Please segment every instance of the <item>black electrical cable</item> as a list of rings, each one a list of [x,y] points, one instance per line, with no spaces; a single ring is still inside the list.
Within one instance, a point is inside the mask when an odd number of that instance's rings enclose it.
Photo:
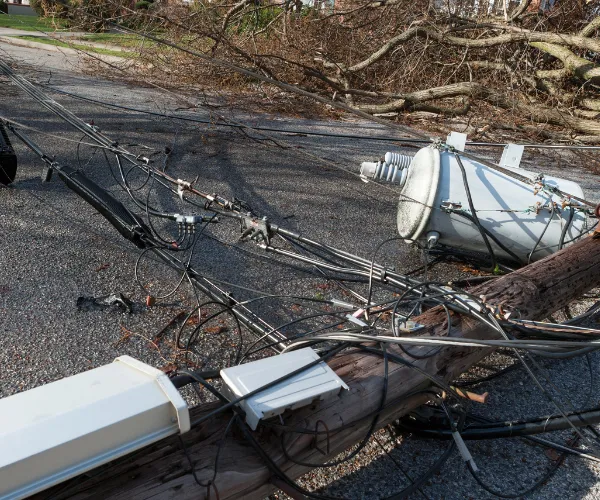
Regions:
[[[231,313],[231,307],[226,305],[222,305],[223,309],[206,317],[206,318],[199,322],[195,329],[191,333],[187,340],[185,348],[185,360],[187,360],[191,345],[194,343],[196,334],[198,333],[203,326],[212,320],[225,313]],[[236,357],[236,362],[240,357],[241,349],[242,345],[238,346],[238,353]],[[242,338],[242,334],[238,323],[238,329],[241,340]],[[177,340],[177,346],[179,343],[179,337]]]
[[[505,438],[522,437],[550,432],[568,430],[572,426],[560,415],[552,415],[523,420],[498,422],[490,422],[466,425],[460,435],[466,440],[481,440]],[[438,439],[452,439],[452,433],[445,428],[427,427],[421,422],[406,419],[399,424],[402,429],[420,436]],[[586,427],[600,423],[600,408],[593,408],[567,414],[570,422],[576,427]]]
[[[145,208],[146,218],[147,222],[153,233],[155,237],[165,245],[169,246],[178,247],[182,241],[181,236],[176,240],[168,240],[162,237],[157,230],[152,222],[150,205],[149,204],[150,197],[156,178],[157,177],[152,176],[152,180],[148,188],[145,203]],[[187,233],[187,227],[183,233],[184,235],[184,238]]]
[[[432,140],[422,139],[407,139],[388,137],[374,137],[363,135],[335,134],[306,130],[290,129],[282,129],[231,123],[222,123],[214,121],[182,116],[170,115],[169,114],[134,108],[98,100],[68,92],[48,85],[38,84],[51,91],[96,104],[107,107],[160,117],[184,121],[188,121],[216,126],[221,126],[237,128],[247,128],[251,130],[273,132],[285,134],[328,137],[356,140],[377,141],[423,144],[430,144]],[[558,145],[536,144],[525,144],[521,146],[532,148],[542,148],[588,149],[595,150],[600,149],[598,146],[580,146]],[[505,147],[507,144],[499,143],[489,143],[468,141],[464,144],[468,146],[481,147]]]
[[[460,210],[452,210],[451,212],[467,219],[477,226],[479,230],[484,232],[495,244],[505,252],[511,256],[517,263],[521,264],[525,264],[522,259],[505,245],[490,231],[484,227],[479,223],[478,219],[467,212]]]
[[[252,311],[236,301],[232,295],[222,290],[208,278],[190,267],[187,271],[186,275],[195,293],[197,293],[197,289],[203,292],[212,300],[232,306],[237,306],[232,311],[245,326],[255,333],[262,335],[267,331],[273,329],[270,325],[260,317],[255,315]],[[177,270],[182,271],[186,266],[170,252],[166,252],[162,249],[156,248],[154,252],[158,258],[169,266]],[[270,340],[276,340],[278,347],[285,338],[280,334],[270,336]],[[279,348],[274,350],[279,353]]]
[[[409,348],[399,343],[399,348],[406,354],[414,359],[425,359],[433,356],[440,352],[443,346],[431,348],[426,354],[417,354]],[[397,309],[403,298],[402,296],[395,304],[392,310],[391,319],[392,334],[396,337],[401,337],[398,330],[396,319],[397,314]],[[443,304],[440,305],[445,309],[447,316],[447,336],[449,336],[451,327],[451,318],[447,307]],[[405,317],[405,321],[409,321],[410,313]],[[416,303],[418,299],[413,299]],[[421,349],[419,346],[417,349]]]
[[[397,493],[389,499],[402,499],[413,493],[421,487],[436,471],[440,469],[455,449],[455,443],[453,440],[444,452],[429,469],[408,487]],[[333,430],[322,430],[291,427],[276,423],[271,423],[267,421],[263,422],[263,425],[271,427],[276,430],[284,432],[292,432],[317,436],[320,435],[328,435],[332,433],[336,433],[344,429],[347,429],[356,425],[365,419],[380,413],[379,408],[361,418],[360,420],[345,424]],[[405,395],[402,398],[404,401],[410,397],[431,392],[430,390],[427,391],[418,391],[413,394]],[[388,407],[393,407],[398,401],[388,402]]]
[[[444,452],[425,473],[420,476],[419,479],[409,486],[401,491],[391,496],[385,498],[385,500],[403,500],[415,492],[429,480],[445,463],[456,448],[456,443],[453,439]],[[458,423],[453,425],[455,431],[460,431],[461,433],[464,425],[464,415],[462,415]],[[450,420],[450,414],[443,403],[442,406],[447,415]]]
[[[415,364],[393,352],[387,351],[387,355],[390,360],[396,363],[407,367],[414,370],[429,380],[434,386],[438,387],[459,401],[461,400],[455,389],[454,389],[442,379],[429,373]],[[359,348],[363,351],[381,356],[382,356],[382,352],[375,347],[360,345]]]
[[[317,266],[313,266],[316,271],[321,274],[327,281],[331,281],[344,291],[350,293],[354,298],[358,300],[365,305],[368,304],[367,300],[354,290],[335,277],[327,273],[321,269]],[[307,253],[312,251],[307,249],[302,245],[292,240],[287,239],[282,235],[278,235],[282,238],[287,241],[292,245],[300,248]],[[315,254],[314,250],[312,253]]]
[[[192,343],[192,336],[206,323],[222,314],[227,313],[231,315],[236,325],[236,330],[239,336],[239,343],[236,355],[234,359],[234,364],[238,364],[240,362],[243,345],[243,336],[241,324],[238,318],[234,313],[232,309],[229,305],[216,301],[211,300],[197,305],[187,316],[182,323],[175,337],[175,344],[177,348],[185,351],[186,360],[187,360],[187,356]],[[184,327],[195,313],[197,311],[200,313],[201,308],[209,306],[210,305],[216,305],[222,308],[220,311],[206,318],[201,318],[201,320],[188,339],[186,346],[181,345],[181,337]]]
[[[93,103],[102,106],[143,114],[159,117],[209,125],[219,127],[239,128],[264,132],[272,132],[282,134],[324,137],[342,139],[369,141],[377,141],[399,143],[431,144],[431,140],[427,139],[409,139],[386,137],[373,137],[366,135],[338,134],[310,131],[312,130],[285,129],[251,125],[234,123],[225,123],[218,121],[207,119],[195,118],[187,116],[180,116],[125,106],[98,100],[68,92],[48,85],[42,85],[45,89],[77,99]],[[466,145],[474,146],[495,147],[503,147],[502,144],[466,142]]]
[[[367,305],[369,305],[371,301],[373,290],[373,278],[375,262],[375,259],[380,249],[385,245],[393,241],[404,240],[408,240],[407,238],[399,237],[393,237],[389,238],[378,244],[374,251],[373,250],[369,271],[369,278],[367,300]],[[417,244],[419,243],[411,239],[410,241]],[[385,270],[382,272],[385,273]]]
[[[315,334],[319,332],[336,328],[348,322],[349,320],[345,319],[337,322],[328,324],[312,330],[288,337],[286,341],[291,341],[301,339],[307,336]],[[251,356],[260,352],[266,349],[272,348],[276,343],[274,342],[266,344],[253,350],[249,350],[259,342],[254,342],[246,351],[242,357],[240,363],[244,361]],[[323,342],[321,341],[308,342],[306,346],[316,345]],[[264,341],[264,338],[260,337],[259,341]]]
[[[381,349],[383,354],[384,366],[384,370],[381,401],[377,411],[366,434],[355,449],[343,458],[324,463],[312,463],[301,461],[290,456],[285,445],[285,434],[282,434],[281,441],[281,447],[286,459],[296,464],[306,467],[333,467],[349,461],[361,452],[368,443],[375,430],[381,414],[385,407],[387,399],[389,375],[388,354],[388,350],[382,342]]]
[[[244,436],[257,452],[272,473],[297,492],[307,497],[319,500],[346,500],[342,498],[315,494],[303,488],[294,481],[288,477],[285,473],[272,459],[265,451],[250,431],[248,427],[243,420],[236,416],[236,420]]]
[[[118,154],[114,154],[117,160],[117,163],[125,189],[134,203],[141,209],[147,212],[150,212],[154,215],[158,217],[167,218],[173,219],[173,214],[169,214],[164,212],[159,211],[153,208],[149,207],[137,199],[133,194],[132,189],[128,184],[126,177],[127,177],[123,170],[123,167],[120,158],[122,157]],[[150,174],[150,170],[147,170],[148,174]]]
[[[204,482],[197,476],[196,467],[182,437],[178,435],[180,444],[182,449],[190,467],[190,472],[193,476],[196,483],[201,487],[206,489],[206,500],[210,500],[211,494],[210,496],[211,487],[215,490],[216,500],[221,499],[215,483],[216,478],[218,474],[218,466],[219,458],[227,437],[233,424],[239,415],[235,414],[228,423],[223,433],[222,438],[218,441],[216,454],[215,455],[212,478]]]
[[[552,221],[555,211],[555,203],[550,198],[550,215],[546,224],[543,230],[537,239],[534,246],[531,251],[528,255],[527,264],[530,264],[532,256],[541,242],[541,241]]]
[[[488,251],[491,262],[491,271],[495,272],[497,265],[496,257],[493,249],[488,239],[488,237],[481,224],[474,206],[468,181],[466,171],[458,152],[455,152],[454,155],[457,161],[457,163],[461,171],[463,182],[469,206],[473,220],[479,231]]]
[[[196,382],[213,394],[219,400],[223,403],[226,404],[230,401],[213,386],[205,380],[206,379],[202,376],[202,372],[196,372],[185,369],[182,369],[177,372],[190,378],[195,382]],[[208,372],[209,375],[213,375],[213,372]],[[216,376],[211,378],[217,378]]]
[[[438,472],[447,461],[456,448],[456,443],[452,440],[449,445],[439,458],[431,465],[429,469],[410,485],[401,491],[389,496],[385,497],[385,500],[403,500],[416,492],[430,480],[432,476]]]
[[[250,349],[255,346],[258,342],[263,341],[265,337],[274,332],[279,330],[309,319],[314,318],[325,316],[334,316],[334,317],[338,314],[346,314],[349,312],[346,310],[342,311],[323,311],[319,314],[311,315],[304,316],[283,324],[267,332],[255,342],[247,348]],[[307,333],[305,332],[296,336],[292,336],[288,337],[288,340],[293,340],[307,335]],[[385,301],[385,302],[374,304],[370,307],[377,307],[388,304],[395,301]],[[244,355],[244,358],[253,353],[258,351],[253,351],[252,353]],[[348,322],[345,318],[342,322]],[[326,302],[332,303],[328,301]]]
[[[90,163],[100,148],[92,148],[94,149],[92,153],[84,166],[81,162],[80,151],[83,139],[87,136],[84,135],[77,144],[76,151],[76,157],[78,166],[78,170],[83,171]],[[102,151],[105,152],[104,148]]]
[[[139,277],[139,266],[142,259],[148,252],[155,250],[156,247],[152,246],[149,246],[142,251],[138,256],[134,265],[134,278],[136,282],[141,289],[144,293],[148,294],[148,290],[142,283]],[[185,271],[183,271],[180,279],[178,283],[170,291],[163,295],[157,296],[154,298],[161,300],[169,297],[176,293],[185,279]]]
[[[252,391],[240,397],[234,399],[204,416],[198,418],[191,422],[191,426],[194,427],[236,406],[241,402],[274,386],[281,383],[334,356],[348,347],[348,343],[340,343],[337,347],[333,348],[328,352],[323,354],[320,358],[309,363]]]
[[[171,383],[178,389],[179,389],[194,382],[194,381],[198,381],[196,377],[197,376],[205,380],[220,378],[220,374],[219,370],[211,370],[195,371],[191,372],[187,370],[178,370],[175,374],[170,377]]]
[[[560,459],[551,466],[547,473],[533,484],[522,491],[514,493],[507,493],[503,490],[496,489],[485,483],[474,469],[471,463],[467,462],[467,466],[468,470],[477,483],[487,492],[500,498],[513,499],[523,497],[537,490],[549,480],[558,470],[564,461],[565,454],[563,454]]]
[[[323,330],[327,329],[336,328],[338,325],[349,322],[345,317],[342,321],[332,324],[326,326],[319,329],[301,333],[296,335],[290,336],[286,339],[289,341],[297,340]],[[264,335],[261,337],[249,347],[247,352],[243,356],[242,360],[253,354],[254,354],[266,348],[271,347],[275,344],[267,344],[259,349],[253,351],[249,351],[258,343],[264,340],[265,335]],[[396,302],[393,300],[372,305],[371,307],[377,307],[391,303]],[[284,327],[289,326],[289,323],[281,326]]]
[[[505,374],[513,371],[521,367],[520,363],[515,363],[512,365],[510,365],[488,376],[480,377],[475,380],[457,380],[453,382],[455,386],[460,387],[467,387],[475,385],[492,380],[501,376]]]
[[[591,233],[596,230],[600,222],[600,221],[598,221],[595,223],[590,227],[584,231],[583,231],[574,237],[568,240],[564,241],[564,245],[574,242]]]
[[[568,230],[571,225],[574,218],[575,209],[572,207],[570,207],[569,214],[566,224],[564,225],[560,236],[558,248],[559,250],[563,248],[564,243],[566,235]]]

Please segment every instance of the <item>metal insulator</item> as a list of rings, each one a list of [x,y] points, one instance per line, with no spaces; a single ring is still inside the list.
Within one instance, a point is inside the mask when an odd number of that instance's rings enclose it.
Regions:
[[[412,156],[399,153],[387,152],[384,158],[385,162],[389,165],[396,165],[402,169],[408,168],[412,160]]]

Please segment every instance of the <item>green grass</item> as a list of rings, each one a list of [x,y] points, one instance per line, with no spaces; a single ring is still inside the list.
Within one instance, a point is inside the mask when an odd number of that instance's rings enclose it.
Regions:
[[[129,58],[135,57],[134,53],[124,51],[112,50],[74,43],[65,42],[51,38],[38,37],[25,35],[25,36],[14,37],[17,38],[60,47],[71,48],[94,53],[115,56]]]
[[[82,36],[78,39],[85,41],[119,46],[125,48],[139,49],[141,47],[149,48],[161,45],[151,40],[138,35],[132,34],[108,33],[90,33]]]
[[[148,44],[148,40],[144,40],[144,38],[140,36],[132,34],[106,33],[90,33],[81,37],[81,40],[92,42],[110,44],[126,47],[138,46],[143,41]]]
[[[57,29],[64,29],[66,26],[66,21],[61,19],[39,18],[34,16],[22,15],[9,15],[0,13],[0,27],[10,28],[29,31],[53,31]]]
[[[132,48],[138,50],[141,48],[150,48],[157,49],[162,52],[168,52],[170,49],[166,46],[140,35],[117,33],[89,33],[77,38],[80,40],[119,46],[125,48]],[[195,42],[193,48],[198,49],[198,37],[184,36],[178,42],[180,45],[187,46],[189,42]],[[206,38],[201,40],[207,44],[206,50],[212,47],[213,42]],[[159,32],[152,33],[159,38],[163,35]]]

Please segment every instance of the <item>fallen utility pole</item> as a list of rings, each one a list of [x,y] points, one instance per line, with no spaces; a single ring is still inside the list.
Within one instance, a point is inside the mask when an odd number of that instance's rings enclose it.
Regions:
[[[282,484],[276,480],[264,461],[233,425],[227,436],[223,436],[232,414],[222,414],[199,425],[183,436],[185,453],[179,439],[169,438],[142,450],[134,455],[44,492],[38,498],[110,499],[138,499],[263,498]],[[305,463],[323,463],[363,439],[372,421],[373,412],[381,403],[384,363],[383,357],[350,350],[332,359],[329,364],[351,389],[334,400],[302,409],[287,417],[285,425],[312,430],[329,430],[329,439],[321,433],[315,443],[314,435],[286,432],[283,437],[288,456]],[[523,319],[543,319],[589,290],[600,285],[600,233],[596,233],[538,262],[470,290],[473,295],[485,297],[486,304],[515,312]],[[385,425],[427,401],[431,396],[422,392],[432,386],[428,378],[414,368],[390,362],[387,402],[377,427]],[[444,347],[435,356],[413,361],[392,345],[389,351],[402,356],[421,370],[449,382],[492,352],[493,348]],[[286,458],[282,448],[282,436],[267,427],[253,434],[270,458],[291,478],[297,478],[310,469]],[[470,316],[452,313],[451,336],[478,339],[497,339],[499,333]],[[436,307],[414,319],[427,327],[418,333],[428,335],[444,335],[447,330],[447,315],[441,307]],[[198,407],[192,413],[192,420],[205,415],[220,405],[213,403]],[[190,472],[190,463],[194,463],[195,477]],[[219,455],[217,470],[215,474],[215,455]]]

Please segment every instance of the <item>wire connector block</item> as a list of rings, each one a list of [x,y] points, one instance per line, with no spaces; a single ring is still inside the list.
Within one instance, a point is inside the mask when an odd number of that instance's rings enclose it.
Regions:
[[[241,219],[241,224],[242,234],[240,238],[240,241],[252,240],[258,243],[263,243],[268,246],[272,237],[272,233],[267,217],[260,218],[250,215],[243,215]]]

